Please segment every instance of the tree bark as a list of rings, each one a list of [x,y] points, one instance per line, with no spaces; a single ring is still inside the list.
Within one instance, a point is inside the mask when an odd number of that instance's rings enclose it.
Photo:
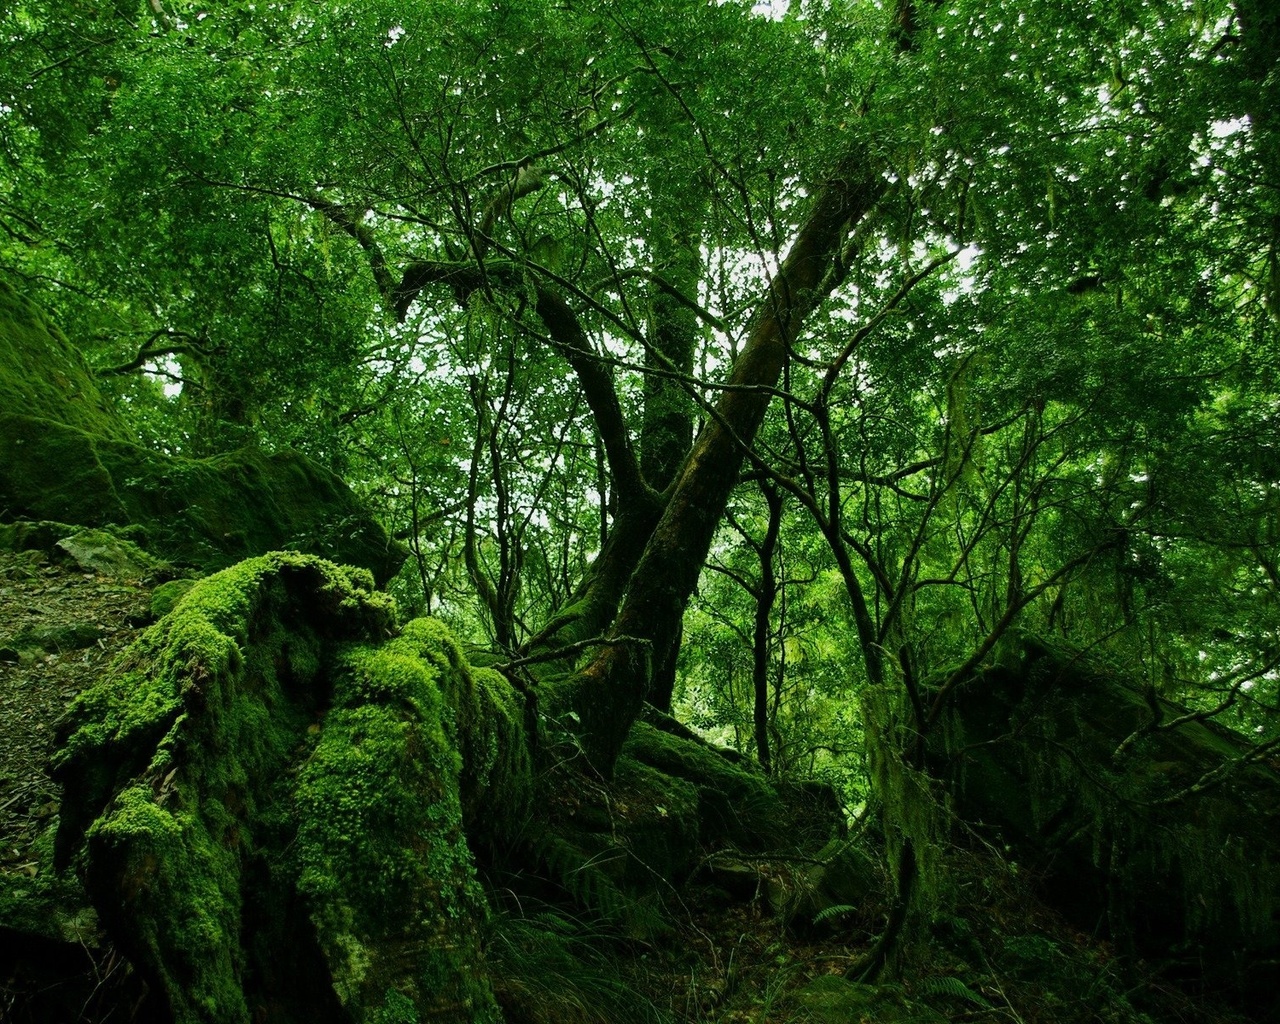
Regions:
[[[570,722],[595,770],[609,776],[629,729],[650,691],[656,653],[666,652],[678,633],[684,611],[738,475],[739,467],[761,424],[791,346],[806,316],[819,304],[827,270],[849,228],[872,208],[884,185],[870,170],[864,153],[850,155],[820,192],[756,315],[745,346],[733,368],[723,394],[680,471],[671,496],[634,572],[611,639],[582,671],[547,694],[547,709]]]
[[[773,568],[773,561],[781,526],[782,500],[780,492],[769,484],[762,484],[761,489],[768,506],[769,516],[765,537],[757,549],[761,575],[760,587],[757,593],[753,637],[753,720],[757,759],[765,773],[772,771],[772,762],[769,737],[769,697],[768,676],[769,630],[771,614],[779,591],[778,581]]]

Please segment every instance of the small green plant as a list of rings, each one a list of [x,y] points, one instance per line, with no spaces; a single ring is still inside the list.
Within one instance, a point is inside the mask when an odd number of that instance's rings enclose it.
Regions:
[[[994,1009],[988,1000],[956,976],[936,976],[924,980],[920,985],[919,992],[921,998],[944,997],[971,1004],[984,1009]]]

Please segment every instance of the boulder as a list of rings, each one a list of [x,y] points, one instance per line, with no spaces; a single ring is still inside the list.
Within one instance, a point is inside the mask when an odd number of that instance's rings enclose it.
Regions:
[[[1280,1014],[1280,1001],[1269,979],[1247,965],[1275,961],[1280,954],[1280,770],[1266,759],[1256,757],[1249,739],[1210,719],[1198,718],[1125,677],[1123,672],[1051,643],[1025,636],[1012,658],[975,676],[957,697],[949,723],[935,738],[931,752],[934,770],[948,778],[954,808],[962,818],[994,828],[1016,861],[1041,880],[1042,893],[1083,931],[1105,933],[1123,952],[1166,963],[1171,973],[1232,996],[1260,1015]]]
[[[140,526],[136,539],[154,557],[211,571],[269,550],[292,549],[369,569],[381,585],[394,574],[407,556],[338,477],[295,452],[248,448],[205,459],[189,459],[136,445],[126,425],[100,393],[83,358],[38,309],[0,281],[0,519],[10,524],[19,521],[49,521],[83,527]],[[19,539],[24,548],[40,530],[32,528]]]

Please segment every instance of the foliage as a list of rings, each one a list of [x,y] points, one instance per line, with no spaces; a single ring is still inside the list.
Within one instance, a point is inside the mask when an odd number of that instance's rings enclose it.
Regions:
[[[26,0],[0,15],[9,52],[0,85],[0,271],[67,324],[134,439],[187,459],[253,441],[266,453],[294,445],[350,480],[413,552],[392,588],[408,607],[436,613],[519,675],[531,700],[520,710],[478,678],[466,720],[500,720],[481,760],[510,757],[499,736],[535,704],[607,776],[646,698],[754,757],[771,774],[822,771],[880,814],[904,920],[939,903],[946,888],[932,870],[950,825],[924,762],[964,684],[1005,655],[1018,629],[1101,651],[1152,690],[1263,745],[1280,737],[1280,467],[1275,444],[1280,359],[1275,19],[1261,0],[1125,3],[636,3],[444,0],[414,6],[346,3],[59,5]],[[109,460],[27,419],[4,435],[47,449],[81,493],[128,496]]]

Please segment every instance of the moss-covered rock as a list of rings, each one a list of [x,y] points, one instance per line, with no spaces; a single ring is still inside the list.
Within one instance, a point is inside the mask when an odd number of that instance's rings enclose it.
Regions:
[[[405,549],[391,540],[337,477],[298,454],[247,449],[207,459],[184,459],[131,444],[128,430],[101,395],[81,357],[42,313],[0,282],[0,514],[7,520],[43,520],[93,527],[136,524],[145,528],[149,552],[159,557],[212,571],[253,555],[287,547],[370,569],[381,584],[391,577],[405,559]]]
[[[102,627],[93,622],[61,622],[33,626],[21,630],[9,639],[6,646],[17,650],[36,649],[51,653],[61,653],[85,648],[97,642],[104,634]]]
[[[1252,755],[1249,741],[1214,722],[1199,719],[1083,654],[1024,636],[1001,665],[978,674],[960,694],[948,729],[936,737],[932,752],[937,769],[949,774],[955,809],[966,818],[997,827],[1014,857],[1042,880],[1042,892],[1084,930],[1103,926],[1123,950],[1150,958],[1195,964],[1207,983],[1235,990],[1253,1010],[1274,1016],[1280,1009],[1274,988],[1238,965],[1276,958],[1280,944],[1280,771]]]
[[[317,746],[299,772],[294,801],[300,823],[295,850],[300,871],[297,888],[305,900],[340,1001],[354,1020],[448,1019],[484,1022],[498,1019],[492,992],[478,965],[479,927],[485,911],[464,833],[460,781],[462,761],[440,685],[443,674],[439,626],[420,620],[409,624],[402,636],[381,645],[357,644],[346,647],[339,657],[333,701]]]
[[[445,629],[421,620],[393,636],[393,612],[368,575],[307,557],[280,553],[245,562],[194,584],[170,613],[141,637],[105,680],[75,701],[55,767],[65,791],[59,846],[60,861],[77,861],[107,930],[161,994],[174,1021],[189,1022],[305,1021],[497,1020],[496,1005],[482,968],[478,935],[484,912],[464,832],[463,751],[484,744],[460,726],[450,701],[469,694],[473,710],[490,706]],[[521,771],[528,761],[488,759],[487,787],[509,794],[529,791],[530,779],[504,783],[503,770]]]
[[[667,775],[693,784],[697,792],[700,840],[709,846],[730,842],[744,849],[759,849],[784,840],[787,816],[779,795],[766,778],[746,763],[736,763],[706,744],[688,736],[674,734],[642,721],[635,724],[624,747],[626,755]]]
[[[802,933],[834,929],[848,930],[850,919],[864,923],[885,905],[887,893],[886,881],[882,867],[863,846],[844,840],[834,840],[812,858],[813,862],[800,865],[790,871],[776,872],[767,880],[766,889],[771,907],[789,926]]]
[[[101,394],[88,367],[79,352],[37,306],[21,296],[4,281],[0,281],[0,409],[12,411],[20,410],[28,416],[65,424],[99,437],[126,440],[128,434]]]
[[[880,986],[857,983],[836,975],[820,975],[789,996],[788,1000],[801,1014],[800,1019],[815,1024],[845,1024],[858,1021],[893,1022],[912,1022],[916,1024],[944,1024],[947,1018],[925,1005],[908,999],[901,988],[891,985]]]
[[[145,529],[149,549],[163,558],[212,570],[252,555],[285,548],[324,555],[338,561],[368,567],[382,583],[403,563],[404,552],[368,514],[340,479],[296,453],[247,449],[207,459],[185,459],[152,452],[124,441],[109,440],[54,421],[13,414],[0,414],[0,503],[10,517],[94,526],[137,524]]]
[[[138,579],[157,567],[158,562],[134,543],[105,530],[89,529],[79,531],[58,541],[55,546],[58,556],[72,562],[83,571],[130,579]]]

